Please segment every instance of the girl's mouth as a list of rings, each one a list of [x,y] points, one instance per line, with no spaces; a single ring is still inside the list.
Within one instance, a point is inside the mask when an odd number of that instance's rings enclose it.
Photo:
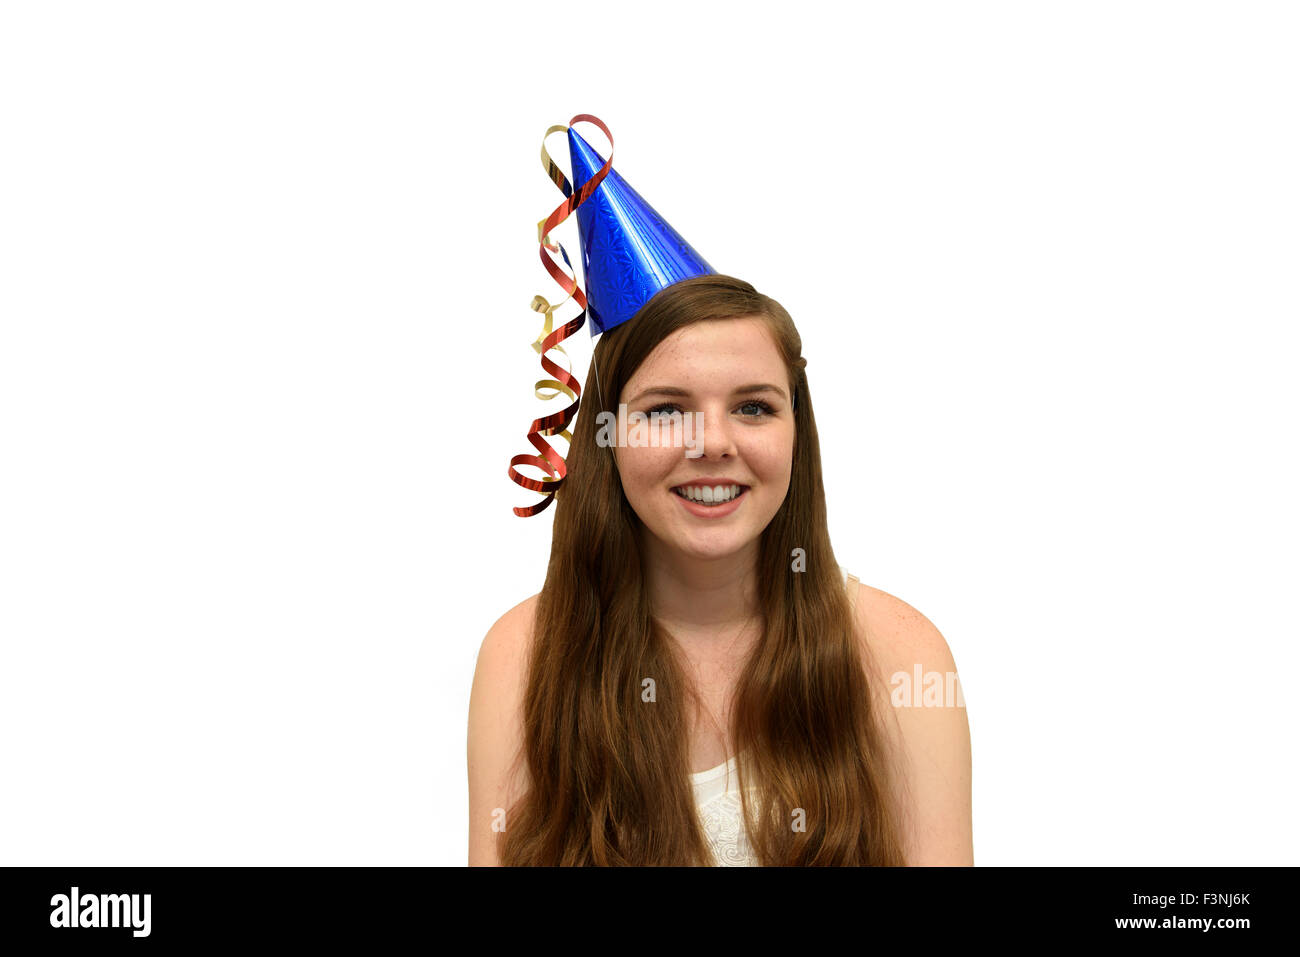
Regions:
[[[720,517],[736,510],[744,500],[750,487],[742,485],[732,484],[713,486],[678,486],[671,489],[675,496],[679,498],[688,511],[700,517]]]

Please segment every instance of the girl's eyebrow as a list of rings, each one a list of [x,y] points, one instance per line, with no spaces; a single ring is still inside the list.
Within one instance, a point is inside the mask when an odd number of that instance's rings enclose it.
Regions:
[[[656,386],[642,391],[630,401],[635,402],[651,394],[685,397],[689,397],[691,393],[687,390],[678,387],[664,386]],[[732,395],[751,394],[763,392],[771,392],[779,395],[783,398],[787,398],[785,391],[774,385],[763,383],[759,383],[739,387],[734,390]]]

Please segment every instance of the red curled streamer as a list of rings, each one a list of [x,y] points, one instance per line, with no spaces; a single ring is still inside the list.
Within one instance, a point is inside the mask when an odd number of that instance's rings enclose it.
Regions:
[[[558,251],[571,272],[572,266],[562,245],[550,238],[550,231],[563,222],[595,191],[612,167],[613,139],[606,125],[594,115],[578,114],[571,119],[569,126],[581,121],[593,123],[604,132],[610,143],[609,159],[574,195],[568,180],[546,151],[545,139],[555,132],[569,128],[564,126],[552,126],[544,136],[540,155],[547,175],[567,197],[549,216],[538,224],[539,250],[542,262],[548,273],[566,293],[565,299],[553,306],[540,296],[534,298],[532,308],[545,314],[544,330],[532,347],[539,352],[542,368],[555,378],[538,380],[534,392],[541,399],[552,399],[565,392],[574,401],[562,411],[532,421],[526,438],[540,454],[521,453],[510,460],[509,477],[522,487],[545,494],[545,499],[530,506],[512,508],[519,517],[535,516],[550,505],[567,475],[565,461],[556,449],[541,436],[558,435],[571,440],[567,427],[579,409],[581,385],[578,379],[546,356],[553,349],[565,353],[559,343],[581,329],[586,319],[587,300],[575,277],[562,269],[551,254]],[[552,330],[553,311],[571,297],[583,311],[559,329]],[[517,465],[533,465],[551,477],[539,479],[528,478],[515,470]],[[541,388],[556,389],[552,395],[542,395]]]

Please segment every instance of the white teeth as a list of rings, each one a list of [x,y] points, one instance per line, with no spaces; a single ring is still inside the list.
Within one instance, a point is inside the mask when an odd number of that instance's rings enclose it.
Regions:
[[[675,493],[692,501],[710,505],[722,504],[735,498],[740,494],[741,488],[738,484],[725,486],[720,485],[711,487],[687,486],[673,488]]]

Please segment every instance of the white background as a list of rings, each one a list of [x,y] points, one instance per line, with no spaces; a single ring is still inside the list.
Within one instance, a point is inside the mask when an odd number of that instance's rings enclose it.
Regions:
[[[1298,24],[1294,6],[1278,3],[537,4],[226,3],[9,4],[0,19],[0,864],[463,864],[466,853],[465,718],[476,651],[492,621],[543,584],[553,512],[518,520],[510,507],[537,500],[505,477],[531,419],[560,407],[537,400],[534,294],[556,297],[537,257],[536,224],[562,199],[538,159],[544,129],[590,111],[612,128],[617,170],[720,271],[744,277],[785,304],[801,329],[822,440],[833,540],[842,565],[923,611],[947,637],[962,675],[973,741],[976,864],[1296,864],[1297,488]],[[584,376],[591,345],[584,330],[571,352]],[[557,233],[576,256],[575,223]],[[564,136],[547,141],[567,167]]]

